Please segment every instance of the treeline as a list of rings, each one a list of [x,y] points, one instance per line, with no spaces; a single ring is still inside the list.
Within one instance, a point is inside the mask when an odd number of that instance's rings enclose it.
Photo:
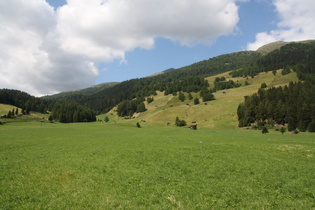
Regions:
[[[240,87],[241,85],[240,83],[236,83],[232,80],[226,81],[226,78],[224,77],[216,77],[214,83],[214,89],[213,87],[212,92],[217,92],[215,91],[221,90],[235,88]]]
[[[78,104],[75,102],[66,102],[68,103],[60,104],[55,104],[54,108],[52,110],[51,115],[49,119],[51,121],[55,120],[60,122],[62,123],[83,122],[91,122],[96,121],[96,115],[92,110],[88,108]]]
[[[137,113],[146,111],[145,105],[143,101],[145,100],[142,98],[138,98],[130,101],[126,100],[120,103],[117,108],[117,112],[118,116],[122,116],[120,117],[127,116],[132,116],[134,113],[139,112]]]
[[[209,87],[208,82],[204,79],[206,76],[210,76],[242,67],[258,59],[261,54],[254,52],[248,52],[244,51],[220,56],[196,63],[189,66],[174,70],[165,71],[164,73],[156,76],[130,80],[122,82],[110,88],[105,89],[89,96],[75,94],[71,96],[67,96],[56,99],[58,102],[63,103],[66,101],[75,101],[90,108],[98,113],[103,113],[107,112],[117,105],[123,102],[126,106],[128,100],[131,105],[131,101],[138,98],[144,98],[148,96],[156,94],[156,91],[164,91],[166,95],[171,94],[175,94],[179,92],[198,92],[205,88]],[[134,110],[135,105],[132,105],[130,110]]]
[[[0,89],[0,103],[12,105],[21,108],[21,114],[28,114],[32,111],[38,112],[46,114],[51,113],[50,121],[59,121],[63,123],[78,122],[90,122],[96,120],[96,113],[90,109],[79,104],[75,102],[56,103],[56,101],[49,99],[38,98],[30,95],[22,91],[9,89]],[[17,108],[9,111],[6,117],[11,118],[9,117],[17,116],[19,112]]]
[[[250,64],[239,70],[236,70],[230,73],[234,77],[245,77],[249,76],[253,77],[260,73],[260,72],[264,72],[281,69],[291,70],[297,73],[298,78],[301,80],[315,80],[315,41],[311,41],[308,43],[292,43],[288,44],[261,57],[256,61]]]
[[[29,114],[30,111],[34,111],[42,113],[46,113],[47,111],[52,109],[53,105],[53,101],[49,100],[45,100],[29,95],[29,94],[22,91],[9,89],[0,89],[0,103],[12,105],[21,108],[23,113]]]
[[[194,76],[201,76],[206,77],[211,76],[225,72],[242,68],[254,62],[260,58],[261,54],[256,52],[250,51],[242,51],[240,52],[239,52],[227,54],[222,55],[199,62],[193,64],[185,67],[183,67],[174,72],[174,74],[177,74],[179,78],[180,77],[187,76],[187,75]]]
[[[312,127],[315,122],[315,99],[314,95],[315,91],[315,84],[307,81],[303,82],[291,83],[287,86],[281,87],[274,87],[267,90],[263,89],[259,89],[258,93],[245,97],[245,101],[238,106],[237,115],[238,115],[239,127],[243,127],[248,126],[252,123],[256,123],[257,125],[262,126],[266,124],[280,124],[284,125],[287,124],[289,132],[297,129],[302,132],[307,130],[315,132]]]

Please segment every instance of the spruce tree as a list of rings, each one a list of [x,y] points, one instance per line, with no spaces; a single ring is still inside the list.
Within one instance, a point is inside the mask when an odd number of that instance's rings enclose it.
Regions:
[[[194,101],[194,105],[200,104],[199,103],[199,98],[195,98]]]
[[[263,127],[262,131],[262,135],[263,134],[269,133],[268,129],[265,127]]]
[[[188,94],[188,99],[191,100],[193,99],[193,95],[192,97],[191,93]]]
[[[284,127],[281,127],[280,130],[281,133],[284,134],[286,130]]]
[[[311,122],[308,126],[308,131],[311,132],[315,132],[315,118],[313,118]]]
[[[140,104],[138,104],[136,112],[142,112],[146,111],[145,105],[142,101]]]
[[[7,115],[7,118],[11,118],[11,110],[10,110]]]
[[[184,101],[185,99],[185,95],[181,92],[180,91],[178,98],[179,100]]]
[[[261,84],[261,88],[267,88],[267,84],[265,82]]]

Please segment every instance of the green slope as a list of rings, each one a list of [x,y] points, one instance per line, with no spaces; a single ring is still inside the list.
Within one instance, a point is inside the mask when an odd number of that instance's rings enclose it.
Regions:
[[[293,42],[288,42],[278,41],[267,44],[257,49],[256,52],[261,53],[263,55],[265,55],[277,49],[279,49],[284,46],[291,43],[303,43],[305,44],[313,42],[315,40],[307,40],[303,41]]]
[[[19,112],[18,116],[15,116],[11,118],[0,118],[0,122],[7,122],[5,123],[14,122],[28,122],[32,121],[41,122],[48,122],[49,114],[44,114],[36,112],[32,112],[31,110],[30,114],[26,115],[22,115],[21,113],[22,109],[15,106],[4,104],[0,104],[0,116],[5,115],[7,115],[9,111],[13,110],[12,109],[16,110],[17,107],[19,111]]]
[[[86,95],[90,95],[96,93],[105,89],[108,88],[112,87],[120,83],[118,82],[110,82],[106,83],[103,83],[92,86],[87,88],[75,90],[67,91],[52,95],[43,97],[43,98],[47,98],[51,99],[58,98],[62,97],[75,95],[79,94]]]
[[[115,112],[115,108],[106,115],[110,117],[110,122],[116,121],[116,123],[125,122],[123,123],[129,122],[134,125],[137,122],[158,125],[165,125],[170,124],[170,126],[174,126],[176,116],[185,121],[189,124],[194,121],[196,121],[199,127],[209,128],[217,130],[228,129],[235,129],[238,127],[237,110],[238,105],[244,100],[244,96],[250,95],[258,91],[262,83],[266,82],[268,88],[274,86],[285,85],[292,81],[298,81],[297,74],[293,72],[284,76],[281,75],[281,70],[278,70],[278,72],[275,76],[270,72],[266,73],[262,73],[253,78],[232,78],[228,72],[207,78],[207,79],[212,86],[215,78],[223,76],[236,82],[237,81],[243,84],[241,87],[237,88],[218,91],[214,93],[216,100],[206,102],[206,104],[200,100],[200,104],[194,106],[193,99],[189,101],[186,93],[186,100],[183,102],[178,100],[178,96],[169,95],[165,96],[163,92],[158,92],[158,96],[152,96],[155,100],[151,103],[146,105],[147,111],[142,113],[135,114],[133,119],[126,119],[118,117]],[[200,98],[199,94],[200,93],[192,93],[193,97]],[[244,84],[246,80],[251,85],[245,86]],[[99,118],[104,120],[104,114]],[[145,120],[145,122],[141,122],[141,120]]]

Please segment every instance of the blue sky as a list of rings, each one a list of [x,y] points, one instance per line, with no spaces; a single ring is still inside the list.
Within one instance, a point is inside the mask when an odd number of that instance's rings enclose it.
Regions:
[[[120,82],[125,80],[144,77],[171,68],[178,68],[223,54],[246,50],[254,50],[263,45],[277,40],[286,41],[297,41],[315,38],[315,7],[312,0],[164,0],[157,1],[129,0],[14,0],[6,2],[0,0],[0,57],[0,88],[9,88],[22,90],[37,96],[56,93],[62,91],[84,88],[98,83],[116,81]]]
[[[235,34],[220,37],[212,44],[207,45],[203,44],[198,44],[194,46],[182,46],[178,43],[164,38],[157,38],[153,49],[149,50],[138,48],[126,54],[126,62],[121,62],[120,60],[116,60],[110,63],[102,63],[98,65],[101,70],[100,75],[96,80],[97,83],[116,81],[122,81],[134,78],[140,78],[171,68],[178,68],[219,55],[244,50],[247,48],[247,43],[255,41],[255,36],[258,32],[265,31],[269,31],[275,28],[275,21],[277,18],[274,6],[266,1],[261,1],[242,2],[238,2],[240,20],[237,26],[238,28]],[[67,3],[63,0],[46,0],[50,5],[57,8]]]
[[[230,53],[238,51],[247,50],[247,46],[248,42],[254,42],[257,33],[263,31],[269,31],[276,28],[275,21],[277,17],[274,11],[275,9],[273,5],[261,1],[256,2],[239,2],[239,14],[240,20],[237,26],[239,28],[232,34],[220,37],[212,44],[208,45],[202,44],[198,44],[194,46],[182,46],[179,44],[166,39],[160,38],[156,40],[155,46],[153,50],[136,49],[126,54],[127,64],[121,64],[119,60],[109,64],[104,64],[104,67],[108,69],[108,71],[102,72],[100,76],[97,80],[97,83],[113,81],[121,81],[133,78],[143,77],[171,68],[179,68],[203,60],[223,54]]]

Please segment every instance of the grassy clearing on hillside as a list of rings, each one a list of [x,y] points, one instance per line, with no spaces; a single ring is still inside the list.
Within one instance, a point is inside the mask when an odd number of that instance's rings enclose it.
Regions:
[[[140,129],[135,126],[135,121],[131,120],[126,123],[78,123],[74,124],[44,123],[11,123],[0,127],[0,155],[1,166],[0,209],[111,209],[115,208],[134,209],[201,209],[236,208],[259,209],[315,209],[315,184],[314,175],[315,141],[314,134],[306,133],[294,135],[288,133],[272,132],[263,136],[259,131],[230,130],[216,131],[201,129],[193,131],[173,126],[152,126],[143,122]]]
[[[253,78],[250,77],[246,78],[241,77],[233,78],[229,74],[228,72],[206,78],[209,82],[211,89],[216,77],[224,77],[228,80],[232,80],[242,84],[242,87],[217,91],[214,95],[217,100],[205,102],[208,104],[207,105],[202,101],[199,93],[191,93],[194,98],[200,98],[200,104],[194,105],[194,99],[188,101],[188,94],[184,93],[186,100],[182,102],[178,98],[178,96],[169,95],[165,96],[163,92],[157,92],[153,102],[149,104],[145,103],[147,110],[146,112],[136,114],[134,120],[126,119],[117,116],[115,109],[106,114],[99,116],[99,119],[103,120],[107,115],[111,122],[125,122],[129,121],[135,123],[144,120],[153,125],[165,125],[169,124],[174,125],[176,117],[186,121],[188,125],[197,120],[198,127],[216,129],[214,130],[231,129],[235,129],[238,127],[237,112],[237,108],[240,103],[244,102],[244,97],[256,93],[261,86],[262,83],[266,83],[268,87],[267,88],[274,86],[285,85],[292,81],[294,82],[298,81],[297,74],[293,72],[284,76],[280,75],[282,70],[278,70],[276,75],[271,74],[273,72],[261,73]],[[244,85],[246,81],[251,85]]]
[[[0,122],[4,122],[8,123],[13,122],[30,122],[34,121],[39,122],[48,122],[49,114],[44,114],[36,112],[30,112],[30,114],[26,115],[22,115],[21,113],[22,109],[17,107],[9,105],[4,104],[0,104],[0,116],[3,115],[7,115],[9,111],[13,110],[12,109],[16,110],[16,108],[18,108],[19,112],[19,114],[18,116],[14,116],[10,118],[0,118]]]
[[[198,127],[209,128],[217,130],[228,129],[234,129],[238,127],[237,114],[237,106],[244,101],[244,96],[251,95],[256,92],[264,81],[269,87],[288,84],[291,81],[298,81],[295,72],[284,76],[281,75],[281,70],[278,70],[276,75],[273,75],[272,72],[262,73],[253,78],[249,77],[250,78],[232,78],[229,72],[207,78],[212,88],[213,87],[213,83],[216,77],[226,77],[228,81],[230,79],[243,84],[242,87],[218,91],[214,95],[216,100],[207,102],[207,105],[202,101],[198,93],[191,93],[194,98],[196,97],[200,99],[200,104],[194,105],[193,99],[188,101],[188,94],[185,92],[186,99],[184,102],[180,101],[177,96],[170,95],[164,96],[164,93],[158,92],[158,96],[153,96],[155,100],[151,103],[146,105],[147,111],[136,115],[137,118],[134,121],[146,120],[148,123],[156,125],[167,125],[167,123],[174,125],[176,117],[178,117],[182,120],[185,120],[189,124],[193,121],[197,121]],[[110,111],[114,115],[110,116],[111,122],[130,121],[117,117],[114,111]],[[251,84],[247,86],[244,85],[245,81],[247,81]],[[105,115],[102,115],[100,119],[104,119]]]
[[[0,104],[0,116],[3,115],[7,115],[9,111],[11,111],[14,107],[14,109],[17,107],[5,104]]]

